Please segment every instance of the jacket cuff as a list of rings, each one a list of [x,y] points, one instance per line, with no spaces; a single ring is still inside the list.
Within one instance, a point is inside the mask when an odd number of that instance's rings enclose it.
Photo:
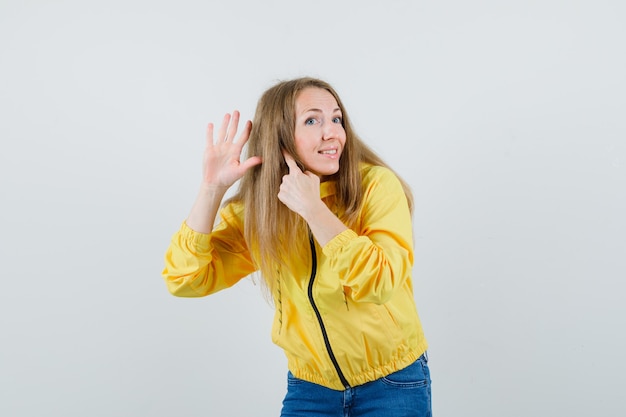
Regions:
[[[322,248],[323,252],[326,256],[330,256],[340,250],[345,246],[351,241],[358,238],[358,234],[351,229],[347,229],[340,233],[334,237]]]
[[[207,252],[209,247],[210,234],[201,233],[196,231],[192,229],[184,222],[183,222],[179,232],[182,237],[184,241],[188,242],[189,246],[195,248],[199,252]]]

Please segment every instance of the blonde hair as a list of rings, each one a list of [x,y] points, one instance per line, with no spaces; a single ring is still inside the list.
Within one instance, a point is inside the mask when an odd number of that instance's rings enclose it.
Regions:
[[[340,159],[339,171],[328,179],[336,182],[336,201],[342,221],[349,227],[355,224],[363,198],[360,169],[360,164],[364,163],[391,168],[356,135],[345,108],[335,90],[327,83],[318,79],[306,77],[277,83],[264,93],[258,102],[247,147],[248,156],[260,156],[264,162],[248,170],[240,182],[237,193],[225,203],[240,202],[244,207],[244,238],[271,294],[280,269],[294,260],[307,259],[304,250],[308,250],[309,231],[306,222],[297,214],[286,207],[277,197],[282,178],[289,171],[283,156],[283,150],[292,155],[299,165],[304,166],[296,152],[294,136],[296,100],[300,92],[307,88],[319,88],[328,91],[336,100],[342,114],[346,140]],[[402,184],[411,212],[413,207],[412,193],[408,185],[398,176]]]

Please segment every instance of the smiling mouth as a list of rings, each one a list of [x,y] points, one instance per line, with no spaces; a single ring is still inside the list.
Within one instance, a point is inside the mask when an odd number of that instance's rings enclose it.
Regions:
[[[337,154],[337,149],[333,149],[331,150],[327,150],[321,151],[318,153],[325,155],[333,155]]]

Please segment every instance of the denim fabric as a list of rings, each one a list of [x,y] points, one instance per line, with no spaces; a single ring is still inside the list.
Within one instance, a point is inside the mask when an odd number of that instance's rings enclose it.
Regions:
[[[391,417],[431,417],[431,383],[427,355],[423,354],[417,361],[405,368],[375,381],[341,391],[334,390],[296,378],[289,371],[288,376],[288,390],[283,403],[281,417]]]

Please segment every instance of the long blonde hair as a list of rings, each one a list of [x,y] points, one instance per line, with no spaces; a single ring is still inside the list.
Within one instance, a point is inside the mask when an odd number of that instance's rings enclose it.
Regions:
[[[338,172],[327,179],[336,181],[336,201],[342,221],[349,227],[356,222],[363,196],[360,169],[360,163],[390,167],[356,135],[345,108],[335,90],[327,83],[318,79],[305,77],[277,83],[266,91],[258,102],[247,147],[247,156],[260,156],[264,162],[248,170],[240,182],[237,193],[225,203],[240,202],[244,207],[244,236],[253,257],[271,293],[280,269],[288,266],[291,261],[306,258],[305,251],[308,247],[309,232],[306,222],[297,214],[286,207],[277,197],[282,178],[289,171],[283,156],[283,150],[292,155],[299,165],[303,166],[296,152],[294,136],[295,128],[295,106],[297,97],[302,90],[313,87],[326,90],[335,98],[342,114],[346,139],[340,160]],[[413,207],[412,193],[408,185],[398,176],[402,184],[411,212]]]

